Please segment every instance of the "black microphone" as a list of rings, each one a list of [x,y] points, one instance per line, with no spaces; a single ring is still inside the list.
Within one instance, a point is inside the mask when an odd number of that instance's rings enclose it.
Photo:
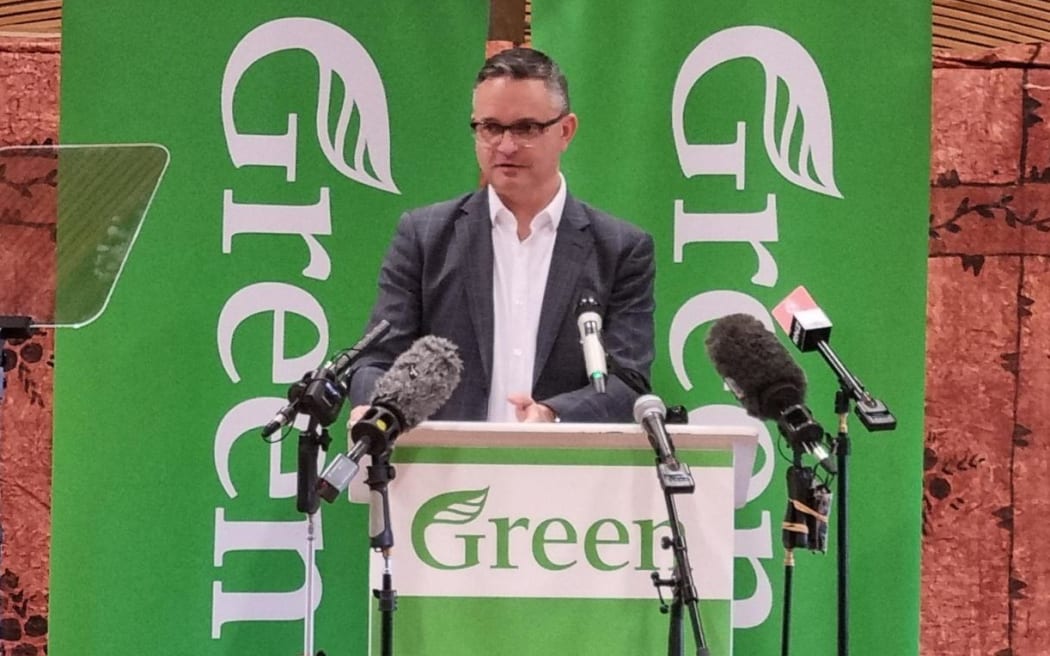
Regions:
[[[333,378],[347,384],[351,365],[355,362],[362,352],[388,333],[391,325],[386,319],[381,319],[371,330],[349,349],[339,354],[324,367],[324,371],[330,373]]]
[[[378,458],[390,452],[398,435],[413,428],[439,410],[448,400],[459,383],[463,366],[456,346],[445,338],[429,335],[416,340],[409,349],[396,358],[391,367],[376,383],[372,403],[360,420],[351,427],[350,436],[354,444],[347,454],[338,454],[321,475],[318,485],[318,493],[330,503],[346,488],[358,469],[358,462],[366,453]]]
[[[261,437],[266,438],[292,421],[300,412],[305,412],[317,419],[322,426],[329,426],[338,415],[347,396],[347,379],[350,367],[364,350],[387,333],[391,324],[383,318],[352,347],[343,351],[320,368],[304,375],[302,379],[291,386],[288,391],[289,403],[275,414],[274,418],[264,426]]]
[[[781,324],[794,344],[803,352],[817,350],[832,369],[842,386],[856,402],[855,412],[867,430],[872,431],[892,430],[896,428],[896,419],[884,402],[874,397],[863,384],[844,364],[829,344],[832,327],[832,323],[827,315],[815,302],[804,287],[800,287],[779,304],[774,315],[783,307],[785,313],[790,313],[790,325]]]
[[[657,457],[658,473],[662,486],[670,493],[692,493],[696,485],[686,464],[679,462],[665,424],[666,408],[661,398],[651,394],[644,394],[637,399],[633,407],[633,418],[642,426]]]
[[[580,299],[576,307],[577,324],[586,367],[586,373],[596,392],[606,394],[606,382],[608,374],[605,350],[601,340],[602,318],[599,312],[601,306],[591,294],[584,294]]]
[[[765,420],[775,420],[781,433],[794,448],[802,448],[819,459],[821,466],[830,473],[836,473],[836,467],[823,444],[825,431],[814,419],[804,401],[807,383],[803,372],[773,334],[756,318],[747,314],[732,314],[717,320],[709,331],[705,343],[707,352],[717,371],[749,415]]]

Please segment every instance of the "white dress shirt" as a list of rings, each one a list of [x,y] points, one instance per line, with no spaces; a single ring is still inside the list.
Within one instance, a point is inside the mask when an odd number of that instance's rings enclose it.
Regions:
[[[492,224],[494,329],[493,354],[488,412],[488,421],[517,421],[514,406],[506,400],[510,392],[531,395],[534,373],[538,327],[557,229],[563,213],[566,197],[566,182],[561,175],[560,187],[550,203],[532,219],[530,235],[524,241],[518,238],[516,217],[509,211],[492,188],[488,186],[488,199]]]

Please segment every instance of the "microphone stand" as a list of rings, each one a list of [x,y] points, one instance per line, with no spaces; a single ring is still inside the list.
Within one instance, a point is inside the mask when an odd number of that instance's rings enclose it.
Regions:
[[[661,538],[661,548],[674,550],[674,567],[671,579],[662,579],[658,572],[652,572],[651,578],[660,598],[662,613],[669,614],[668,656],[682,656],[684,647],[682,618],[684,607],[688,609],[697,656],[710,656],[707,645],[698,608],[698,595],[693,577],[684,535],[681,530],[673,494],[692,493],[696,487],[691,474],[684,462],[679,470],[673,471],[658,458],[656,458],[658,476],[665,499],[672,536]],[[672,601],[669,607],[660,591],[662,587],[672,588]]]
[[[795,566],[794,550],[798,545],[799,539],[795,536],[802,535],[805,541],[804,527],[800,527],[796,516],[794,503],[804,485],[802,478],[804,470],[802,463],[802,449],[798,447],[793,447],[793,464],[787,472],[788,493],[787,508],[782,528],[782,541],[785,547],[783,604],[784,610],[782,621],[781,650],[781,656],[789,656],[790,650],[790,631],[793,585],[793,577]]]
[[[851,401],[854,405],[855,413],[869,432],[892,430],[896,428],[896,419],[883,402],[869,393],[858,378],[852,374],[825,340],[821,340],[815,345],[838,379],[839,385],[835,398],[835,412],[839,419],[838,434],[832,441],[832,449],[836,456],[838,470],[837,493],[839,498],[837,516],[839,524],[837,538],[837,575],[838,579],[837,600],[837,639],[839,656],[849,656],[849,613],[848,540],[848,472],[847,463],[851,448],[848,432],[848,418]]]
[[[27,316],[19,316],[5,315],[0,317],[0,409],[4,398],[6,389],[6,358],[4,354],[4,344],[7,339],[29,339],[35,332],[31,318]],[[0,527],[0,560],[3,556],[3,534],[2,527]],[[0,422],[0,428],[2,428],[2,422]]]
[[[393,614],[397,608],[397,595],[392,586],[392,573],[390,565],[390,552],[394,544],[393,535],[390,522],[390,511],[388,489],[388,483],[396,477],[396,471],[389,461],[390,449],[386,448],[379,455],[373,454],[371,458],[372,464],[367,467],[368,476],[365,482],[371,491],[370,510],[370,548],[381,553],[384,560],[381,589],[372,589],[381,614],[381,627],[380,650],[381,656],[393,656]]]
[[[392,586],[390,555],[394,542],[390,519],[390,510],[388,490],[389,482],[396,477],[396,470],[389,462],[396,438],[406,424],[400,410],[375,404],[350,428],[354,445],[348,453],[333,460],[317,482],[319,495],[329,502],[334,501],[340,492],[345,489],[358,471],[358,461],[366,454],[370,455],[371,464],[367,468],[366,484],[370,490],[369,519],[370,549],[382,553],[384,560],[381,589],[372,589],[382,614],[381,635],[381,656],[393,656],[393,614],[397,606],[397,595]]]
[[[850,394],[844,385],[835,394],[835,411],[839,419],[837,436],[831,440],[832,452],[836,454],[838,473],[837,483],[838,507],[836,513],[838,527],[836,539],[837,549],[837,576],[838,580],[837,593],[837,643],[839,656],[846,656],[849,652],[849,615],[848,592],[849,588],[848,551],[848,474],[847,461],[852,447],[848,433],[848,415],[850,404]]]
[[[262,430],[262,436],[265,441],[284,426],[292,423],[298,414],[306,414],[309,418],[308,426],[299,436],[297,455],[297,511],[307,514],[307,534],[306,593],[304,613],[304,656],[313,656],[314,625],[313,608],[313,574],[315,563],[315,521],[320,505],[320,482],[318,474],[319,450],[327,451],[331,441],[327,427],[336,420],[348,395],[347,380],[351,372],[351,366],[370,344],[384,335],[390,328],[389,322],[382,320],[351,348],[342,352],[326,365],[306,373],[290,387],[287,394],[289,402]],[[357,462],[354,458],[346,482],[356,473]],[[317,656],[325,656],[322,650]],[[275,441],[284,439],[283,435]],[[329,486],[328,493],[333,491]]]
[[[311,414],[307,429],[300,433],[298,444],[297,473],[297,511],[307,514],[307,537],[306,590],[304,614],[304,654],[309,655],[313,654],[314,629],[313,624],[313,575],[315,559],[315,520],[320,504],[320,499],[317,491],[319,450],[327,451],[331,441],[327,428],[320,426],[320,421]]]
[[[3,353],[5,341],[9,339],[29,339],[35,332],[31,318],[27,316],[17,316],[5,315],[0,317],[0,402],[4,397],[6,382],[6,372]]]

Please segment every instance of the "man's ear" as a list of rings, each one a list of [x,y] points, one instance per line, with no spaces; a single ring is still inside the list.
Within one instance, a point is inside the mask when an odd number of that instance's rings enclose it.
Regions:
[[[575,135],[578,127],[578,119],[576,114],[570,112],[560,123],[562,147],[562,150],[565,150],[571,142]]]

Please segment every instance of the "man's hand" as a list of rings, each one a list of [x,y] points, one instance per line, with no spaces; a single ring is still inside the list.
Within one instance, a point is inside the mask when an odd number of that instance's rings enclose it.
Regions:
[[[349,436],[349,432],[353,424],[357,422],[366,412],[371,407],[367,405],[360,405],[352,408],[348,420],[346,427],[348,432],[348,438]]]
[[[507,397],[508,401],[515,406],[515,410],[516,416],[519,422],[554,422],[556,419],[554,411],[549,407],[536,401],[526,394],[514,393]]]

